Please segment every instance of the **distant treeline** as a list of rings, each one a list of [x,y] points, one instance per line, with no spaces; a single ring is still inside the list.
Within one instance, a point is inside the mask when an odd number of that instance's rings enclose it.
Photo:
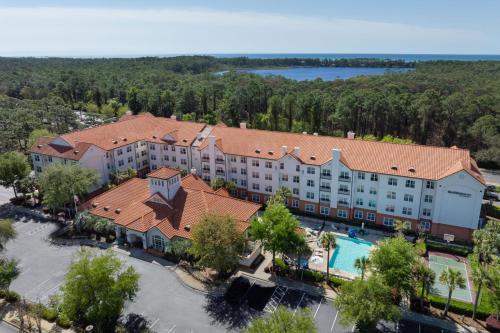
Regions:
[[[0,58],[0,95],[6,95],[0,101],[0,133],[1,149],[23,149],[23,139],[33,129],[43,127],[59,134],[77,125],[66,117],[73,117],[72,109],[101,114],[104,119],[118,116],[128,109],[134,112],[150,112],[159,116],[177,115],[181,119],[215,123],[220,121],[235,127],[242,121],[247,121],[250,127],[282,131],[313,132],[328,135],[344,135],[349,129],[369,139],[381,139],[389,136],[410,140],[416,143],[469,148],[482,166],[500,167],[500,62],[487,61],[475,62],[444,61],[411,63],[417,70],[406,73],[397,73],[332,81],[295,81],[279,77],[262,77],[253,74],[231,71],[224,75],[214,75],[215,71],[235,68],[285,65],[289,66],[304,62],[314,66],[326,60],[310,59],[270,59],[218,58],[201,56],[187,57],[122,59]],[[360,59],[348,59],[349,63],[359,66],[373,62],[381,64],[380,60]]]

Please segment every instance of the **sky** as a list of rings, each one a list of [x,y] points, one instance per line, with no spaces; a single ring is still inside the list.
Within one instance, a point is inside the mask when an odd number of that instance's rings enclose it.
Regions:
[[[500,54],[500,0],[299,0],[210,0],[175,0],[169,1],[149,0],[39,0],[0,0],[0,56],[118,56],[186,54],[261,53],[401,53],[424,54]]]

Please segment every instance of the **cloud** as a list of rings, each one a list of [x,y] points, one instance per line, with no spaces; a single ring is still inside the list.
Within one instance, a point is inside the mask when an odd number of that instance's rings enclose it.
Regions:
[[[326,52],[367,53],[485,53],[499,50],[488,50],[488,38],[479,32],[465,30],[432,28],[410,25],[336,18],[329,19],[307,16],[280,15],[252,12],[233,12],[194,8],[133,9],[41,7],[37,8],[0,8],[0,55],[114,55],[218,53],[312,53]]]

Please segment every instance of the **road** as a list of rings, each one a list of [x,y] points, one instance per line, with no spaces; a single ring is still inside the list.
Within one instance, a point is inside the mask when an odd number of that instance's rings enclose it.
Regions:
[[[14,193],[12,188],[7,188],[3,186],[0,185],[0,206],[6,203],[7,203],[11,202],[8,200],[13,197],[14,197]]]

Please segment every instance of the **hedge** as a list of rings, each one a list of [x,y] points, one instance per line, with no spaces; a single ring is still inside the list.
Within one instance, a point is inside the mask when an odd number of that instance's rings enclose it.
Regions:
[[[442,252],[465,257],[473,251],[469,248],[460,246],[446,244],[442,243],[432,242],[427,242],[427,250],[432,251]]]
[[[337,288],[340,287],[346,283],[350,281],[346,280],[344,280],[340,278],[334,276],[330,276],[329,280],[331,285]]]
[[[473,312],[473,304],[457,300],[452,299],[450,304],[449,311],[454,313],[459,314],[465,315],[471,317]],[[447,298],[440,296],[431,294],[427,296],[432,306],[440,309],[444,309],[447,302]],[[481,302],[478,306],[476,314],[478,318],[483,319],[487,318],[491,313],[494,313],[494,309],[491,309],[488,305],[483,302]]]
[[[19,301],[21,297],[20,296],[17,292],[11,291],[7,291],[5,297],[6,301],[10,303],[15,303]]]
[[[62,328],[67,329],[71,327],[72,326],[72,322],[68,319],[61,315],[59,315],[56,322],[58,326],[60,326]]]

